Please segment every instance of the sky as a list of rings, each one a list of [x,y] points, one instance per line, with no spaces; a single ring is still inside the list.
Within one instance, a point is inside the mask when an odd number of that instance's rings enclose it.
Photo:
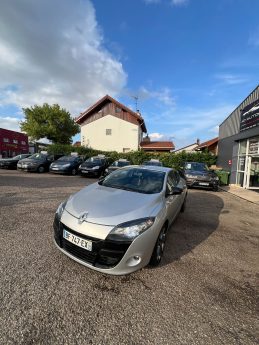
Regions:
[[[2,0],[0,15],[0,127],[19,131],[19,124],[23,119],[23,108],[46,103],[53,104],[57,103],[69,111],[74,118],[107,93],[135,111],[137,98],[137,108],[144,118],[149,136],[154,140],[171,140],[175,143],[176,149],[195,142],[198,138],[203,141],[216,137],[218,133],[218,126],[249,94],[259,84],[259,0],[253,0],[53,0]],[[80,139],[78,134],[73,141]]]

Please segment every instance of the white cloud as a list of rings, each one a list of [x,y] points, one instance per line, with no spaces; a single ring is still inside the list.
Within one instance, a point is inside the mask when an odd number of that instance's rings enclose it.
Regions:
[[[150,133],[152,134],[148,134],[148,135],[152,141],[158,140],[158,141],[163,139],[164,137],[164,135],[159,133]]]
[[[179,6],[186,5],[188,2],[188,0],[171,0],[171,4],[175,6]]]
[[[96,20],[94,7],[90,1],[56,0],[54,5],[52,0],[36,2],[29,0],[16,0],[10,1],[6,0],[1,4],[0,19],[0,101],[2,105],[14,104],[20,107],[25,107],[46,102],[50,104],[57,103],[64,107],[76,115],[104,95],[108,93],[115,97],[125,85],[127,77],[120,62],[103,47],[103,37]]]
[[[0,116],[0,127],[2,128],[11,130],[20,132],[20,126],[19,124],[21,120],[20,118],[7,116]]]
[[[175,99],[172,95],[172,93],[170,89],[166,87],[163,88],[159,90],[150,90],[144,87],[141,87],[139,93],[140,100],[141,99],[155,99],[157,100],[164,105],[172,107],[176,106],[175,105]]]
[[[240,84],[244,83],[248,81],[248,78],[243,76],[231,74],[219,74],[215,75],[215,78],[219,80],[225,84],[232,85]]]

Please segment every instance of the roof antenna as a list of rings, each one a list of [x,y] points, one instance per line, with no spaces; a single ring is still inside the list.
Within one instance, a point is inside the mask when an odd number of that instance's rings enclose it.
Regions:
[[[135,104],[136,112],[138,112],[138,101],[139,97],[137,96],[130,96],[135,100]]]

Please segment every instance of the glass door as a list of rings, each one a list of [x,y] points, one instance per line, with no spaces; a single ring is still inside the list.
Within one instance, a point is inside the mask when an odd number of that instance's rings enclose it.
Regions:
[[[259,189],[259,155],[257,156],[249,156],[248,159],[247,171],[246,188],[251,189]]]

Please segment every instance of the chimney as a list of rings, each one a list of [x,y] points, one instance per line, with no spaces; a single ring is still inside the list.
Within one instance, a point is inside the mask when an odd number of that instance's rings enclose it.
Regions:
[[[198,146],[199,144],[200,146],[200,139],[198,137],[196,142]]]
[[[147,136],[143,138],[143,142],[150,142],[150,139],[147,133]]]

